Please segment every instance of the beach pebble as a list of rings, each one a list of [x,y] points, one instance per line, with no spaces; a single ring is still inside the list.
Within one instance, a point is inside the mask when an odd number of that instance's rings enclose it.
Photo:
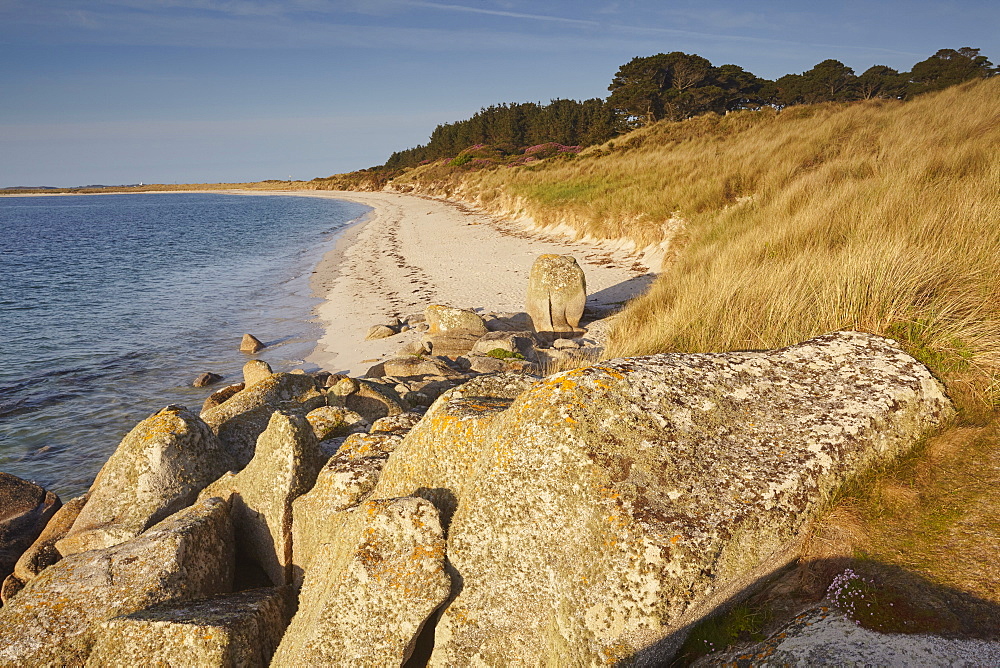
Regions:
[[[243,336],[240,346],[240,352],[253,353],[258,352],[266,347],[266,345],[254,336],[247,333],[243,335]]]
[[[203,387],[214,384],[222,380],[224,376],[210,372],[206,372],[199,375],[191,384],[195,387]]]
[[[377,325],[370,327],[364,340],[374,340],[386,338],[393,336],[396,333],[394,329],[386,325]]]

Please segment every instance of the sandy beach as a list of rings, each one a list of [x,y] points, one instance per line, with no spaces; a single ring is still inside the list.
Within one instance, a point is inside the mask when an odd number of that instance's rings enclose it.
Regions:
[[[523,312],[530,268],[537,256],[546,253],[573,255],[585,272],[588,296],[587,309],[581,324],[588,329],[587,337],[601,342],[610,322],[605,318],[629,299],[642,293],[655,277],[653,266],[662,258],[633,251],[611,242],[605,245],[574,239],[568,229],[535,229],[524,222],[503,219],[471,209],[461,203],[417,195],[386,192],[243,190],[213,190],[209,192],[255,196],[304,196],[345,200],[373,207],[367,215],[340,234],[335,245],[316,266],[310,283],[317,297],[324,300],[316,311],[325,331],[307,364],[333,372],[358,376],[421,336],[412,330],[382,340],[364,341],[370,326],[422,311],[429,304],[444,304],[486,313],[509,314]],[[162,191],[167,194],[202,193],[207,191]],[[51,197],[62,193],[41,193],[22,196]]]
[[[544,253],[573,254],[585,272],[589,298],[584,323],[599,314],[605,315],[646,288],[654,276],[636,253],[605,249],[565,237],[529,231],[523,225],[472,211],[460,204],[412,195],[390,193],[311,191],[307,192],[276,192],[272,194],[328,197],[361,203],[374,208],[365,219],[343,233],[337,244],[318,265],[313,276],[313,287],[325,300],[317,310],[326,330],[309,362],[332,372],[361,375],[377,361],[388,357],[420,335],[414,331],[375,341],[364,341],[368,328],[389,318],[420,312],[429,304],[443,304],[485,312],[510,313],[523,311],[530,267],[537,256]]]

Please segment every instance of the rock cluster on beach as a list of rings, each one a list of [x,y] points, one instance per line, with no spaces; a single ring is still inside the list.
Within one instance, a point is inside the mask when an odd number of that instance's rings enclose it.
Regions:
[[[59,508],[58,499],[23,481],[0,476],[0,498],[19,498],[0,519],[0,565],[8,569],[0,617],[0,665],[131,665],[138,661],[169,665],[401,665],[414,653],[433,666],[580,664],[660,665],[674,654],[690,625],[796,556],[803,527],[844,480],[903,453],[953,410],[936,379],[889,339],[842,331],[776,351],[709,354],[669,354],[607,361],[539,378],[539,351],[552,350],[516,317],[488,318],[450,307],[431,307],[423,324],[430,352],[382,361],[363,379],[324,373],[275,373],[263,363],[248,363],[243,383],[216,392],[199,414],[171,405],[135,426],[105,465],[88,494]],[[477,374],[478,356],[503,366]]]

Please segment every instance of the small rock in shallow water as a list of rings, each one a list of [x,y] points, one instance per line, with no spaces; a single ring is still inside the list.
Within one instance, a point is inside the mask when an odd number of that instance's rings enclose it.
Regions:
[[[266,347],[266,345],[254,336],[250,334],[244,334],[241,342],[240,349],[241,352],[252,353],[258,352]]]
[[[199,375],[191,384],[195,387],[203,387],[214,384],[222,380],[224,376],[210,372],[206,372]]]

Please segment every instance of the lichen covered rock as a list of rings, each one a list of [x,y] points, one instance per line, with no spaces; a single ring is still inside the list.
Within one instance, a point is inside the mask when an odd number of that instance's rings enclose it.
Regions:
[[[322,406],[309,412],[306,417],[313,428],[317,440],[322,441],[326,439],[367,431],[370,423],[360,415],[343,407],[327,406]]]
[[[342,512],[358,505],[369,497],[377,482],[386,461],[386,457],[374,457],[358,460],[342,460],[335,457],[322,469],[313,488],[293,502],[293,583],[298,589],[315,553],[321,545],[334,539],[348,515]]]
[[[536,342],[533,332],[521,331],[491,331],[481,337],[471,349],[470,354],[475,355],[486,355],[491,352],[498,349],[514,354],[519,354],[526,359],[536,359],[534,347]]]
[[[431,615],[447,598],[450,590],[450,579],[444,568],[444,540],[436,509],[424,499],[403,498],[369,501],[348,513],[334,540],[323,545],[312,559],[301,593],[299,609],[288,628],[273,661],[272,666],[336,665],[341,666],[400,666],[408,659],[422,626]]]
[[[410,412],[407,412],[379,419],[373,423],[370,430],[372,434],[381,433],[390,433],[404,435],[410,431],[422,418],[422,414]]]
[[[864,628],[839,609],[825,601],[803,612],[764,641],[735,651],[708,655],[693,664],[701,668],[711,666],[912,666],[950,668],[960,666],[970,668],[997,664],[1000,659],[1000,642],[974,639],[963,639],[914,634],[882,633]]]
[[[254,457],[242,471],[224,475],[201,493],[203,497],[220,496],[231,500],[239,553],[258,564],[276,586],[292,583],[292,502],[312,487],[325,460],[319,448],[311,424],[300,415],[276,411],[258,440]]]
[[[153,606],[131,614],[112,619],[104,623],[93,651],[85,665],[97,668],[131,668],[144,665],[167,666],[217,666],[229,668],[266,668],[294,611],[295,599],[290,586],[249,590],[233,594],[224,594],[201,600]]]
[[[389,376],[400,378],[433,375],[448,377],[458,377],[462,375],[450,367],[442,361],[433,357],[428,357],[421,355],[408,355],[391,358],[372,367],[366,372],[366,377],[375,378]],[[422,344],[419,350],[423,350]]]
[[[203,403],[201,410],[202,415],[209,410],[220,405],[230,398],[234,396],[245,388],[245,383],[238,383],[226,386],[211,394]]]
[[[388,461],[371,499],[417,493],[437,503],[448,528],[448,560],[462,578],[462,590],[445,609],[436,628],[431,665],[446,666],[556,663],[568,655],[581,664],[613,664],[624,659],[648,666],[668,660],[682,641],[685,627],[758,579],[794,559],[801,529],[836,488],[850,477],[909,449],[926,431],[952,414],[950,403],[926,368],[886,339],[855,332],[837,332],[776,351],[709,354],[673,354],[611,361],[556,375],[531,385],[514,400],[478,397],[473,382],[441,397]]]
[[[576,332],[586,304],[586,285],[584,273],[572,256],[551,254],[543,254],[536,259],[530,271],[526,305],[526,309],[537,332]]]
[[[432,335],[472,334],[481,336],[487,332],[485,323],[481,317],[473,311],[442,305],[431,305],[426,308],[424,313],[428,328],[427,334]]]
[[[46,569],[0,610],[0,666],[82,665],[90,653],[99,625],[109,619],[134,612],[162,602],[189,600],[226,592],[233,584],[233,538],[228,504],[220,498],[201,501],[167,518],[138,537],[113,547],[71,555]]]
[[[513,402],[515,398],[534,384],[539,378],[513,373],[500,373],[481,376],[442,394],[396,448],[394,455],[384,468],[388,476],[375,498],[384,498],[413,494],[432,501],[439,510],[446,526],[454,510],[457,496],[465,485],[472,482],[473,467],[481,453],[481,443],[490,431],[491,426]]]
[[[234,459],[205,422],[183,407],[171,405],[139,423],[123,440],[102,468],[91,487],[87,500],[67,535],[56,543],[57,548],[63,556],[89,550],[109,547],[134,537],[164,518],[191,503],[203,488],[235,465]]]
[[[318,391],[315,379],[308,375],[284,373],[275,373],[234,395],[218,406],[202,413],[202,418],[212,427],[225,447],[236,457],[236,469],[242,468],[252,459],[257,439],[267,426],[272,413],[280,407],[286,409],[295,407],[305,413],[326,404],[325,396]]]
[[[328,403],[332,406],[342,407],[359,414],[367,420],[371,422],[383,417],[390,416],[409,411],[410,407],[392,388],[381,383],[346,377],[333,384],[327,392]]]
[[[349,435],[341,446],[336,455],[338,459],[346,461],[375,457],[386,457],[394,451],[403,440],[401,435],[389,433],[378,433],[362,434]]]
[[[243,366],[244,387],[249,387],[260,381],[269,377],[273,374],[273,370],[267,362],[262,360],[254,359],[249,361]]]

